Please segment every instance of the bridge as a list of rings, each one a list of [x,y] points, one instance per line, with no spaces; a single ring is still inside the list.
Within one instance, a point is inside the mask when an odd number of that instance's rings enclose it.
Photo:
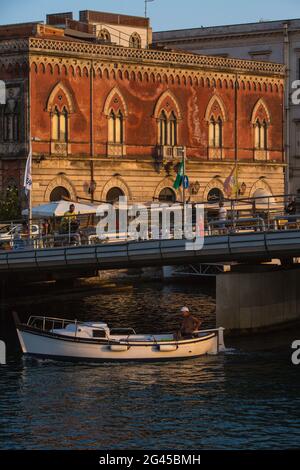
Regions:
[[[76,233],[69,232],[65,235],[54,232],[48,237],[39,236],[33,239],[11,238],[8,249],[0,251],[0,281],[4,293],[6,284],[13,284],[44,281],[96,276],[99,272],[107,270],[184,265],[195,266],[213,263],[234,263],[238,265],[230,273],[218,274],[216,284],[216,316],[217,326],[223,326],[228,330],[236,331],[261,329],[280,326],[300,319],[300,264],[294,262],[294,258],[300,258],[300,214],[286,215],[281,211],[270,211],[250,217],[234,217],[234,209],[226,222],[208,218],[205,222],[205,231],[204,244],[202,250],[195,244],[192,250],[187,249],[187,240],[174,238],[174,232],[163,236],[159,239],[151,239],[152,233],[148,233],[148,239],[141,241],[128,239],[128,233],[119,234],[123,239],[117,239],[117,234],[112,234],[112,240],[100,241],[93,227],[93,233],[81,230]],[[281,260],[282,267],[262,264],[273,259]],[[27,240],[31,245],[26,248]]]
[[[186,240],[178,240],[174,239],[162,240],[133,241],[87,245],[32,249],[28,249],[20,251],[0,251],[0,279],[24,279],[24,277],[34,280],[52,279],[55,274],[64,273],[74,277],[92,276],[99,271],[105,270],[155,266],[212,263],[221,262],[258,263],[276,258],[283,260],[291,260],[295,257],[300,257],[300,230],[274,230],[265,231],[211,235],[205,236],[203,249],[194,251],[186,250]]]

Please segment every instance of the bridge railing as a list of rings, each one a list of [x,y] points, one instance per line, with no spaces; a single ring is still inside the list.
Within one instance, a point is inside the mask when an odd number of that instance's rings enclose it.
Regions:
[[[224,200],[223,203],[226,209],[226,220],[220,220],[218,199],[204,202],[205,212],[204,231],[206,235],[230,234],[251,231],[287,230],[300,228],[300,214],[295,213],[298,208],[300,213],[300,198],[296,199],[294,195],[275,195],[269,196],[265,195],[253,198],[241,198],[233,200]],[[0,223],[0,249],[17,250],[52,248],[60,246],[73,246],[88,245],[105,242],[128,241],[134,239],[128,230],[127,232],[106,233],[106,239],[102,240],[97,234],[96,227],[100,219],[94,215],[81,214],[76,216],[77,224],[76,229],[71,222],[71,217],[67,228],[62,228],[62,217],[47,217],[34,219],[29,222],[23,219]],[[169,230],[165,231],[159,226],[156,231],[161,239],[176,238],[177,227],[172,224]],[[149,227],[146,239],[154,239],[153,233]],[[194,213],[192,228],[196,232],[196,222]],[[176,210],[183,210],[183,206],[177,203]],[[152,214],[150,207],[147,214],[150,221]]]
[[[264,231],[266,230],[266,225],[264,219],[260,217],[254,218],[235,218],[231,220],[215,220],[208,223],[208,235],[212,235],[218,233],[226,233],[228,232],[233,233],[237,233],[243,231],[243,232]]]

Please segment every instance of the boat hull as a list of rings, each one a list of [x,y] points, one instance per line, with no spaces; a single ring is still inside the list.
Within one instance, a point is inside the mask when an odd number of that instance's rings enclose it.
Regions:
[[[217,354],[219,350],[218,330],[192,339],[175,342],[124,342],[114,343],[106,341],[92,341],[72,338],[44,333],[37,331],[30,331],[18,326],[17,331],[23,353],[30,356],[60,360],[103,362],[104,361],[115,361],[119,362],[126,361],[151,361],[178,360],[191,358],[209,354]]]

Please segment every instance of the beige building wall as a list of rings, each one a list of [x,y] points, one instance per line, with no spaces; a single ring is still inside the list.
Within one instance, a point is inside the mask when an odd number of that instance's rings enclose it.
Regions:
[[[98,36],[101,32],[104,29],[108,31],[111,37],[111,41],[116,44],[125,47],[129,47],[129,41],[132,34],[136,33],[140,36],[141,40],[141,47],[145,49],[150,41],[151,43],[151,37],[148,36],[149,33],[147,28],[141,28],[130,26],[117,25],[113,25],[102,23],[92,23],[95,27],[96,36]]]
[[[138,162],[134,160],[110,161],[100,159],[94,162],[94,179],[97,184],[94,197],[96,201],[106,201],[106,197],[109,190],[114,187],[120,188],[130,201],[146,203],[157,199],[161,191],[166,188],[172,188],[176,175],[173,173],[166,175],[165,171],[155,171],[153,163],[146,159]],[[34,165],[33,174],[33,203],[38,204],[49,201],[49,197],[53,189],[59,186],[65,187],[69,192],[72,198],[90,199],[89,188],[91,178],[90,167],[90,162],[82,160],[52,159]],[[283,193],[284,187],[283,166],[278,164],[271,165],[243,163],[239,165],[239,181],[245,183],[247,188],[244,197],[253,196],[256,190],[261,189],[266,192],[270,191],[274,195],[279,195]],[[193,202],[206,202],[209,191],[214,188],[218,188],[223,191],[224,182],[232,169],[232,163],[213,163],[207,162],[203,163],[188,161],[187,170],[191,183],[199,182],[199,192],[191,195],[187,191],[187,196]],[[176,194],[178,202],[182,200],[182,194],[180,189]]]

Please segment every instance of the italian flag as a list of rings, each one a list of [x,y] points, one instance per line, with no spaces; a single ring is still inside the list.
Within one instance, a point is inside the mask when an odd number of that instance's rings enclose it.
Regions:
[[[182,183],[184,175],[184,164],[182,161],[179,166],[176,179],[173,186],[174,189],[177,190],[179,189]]]

